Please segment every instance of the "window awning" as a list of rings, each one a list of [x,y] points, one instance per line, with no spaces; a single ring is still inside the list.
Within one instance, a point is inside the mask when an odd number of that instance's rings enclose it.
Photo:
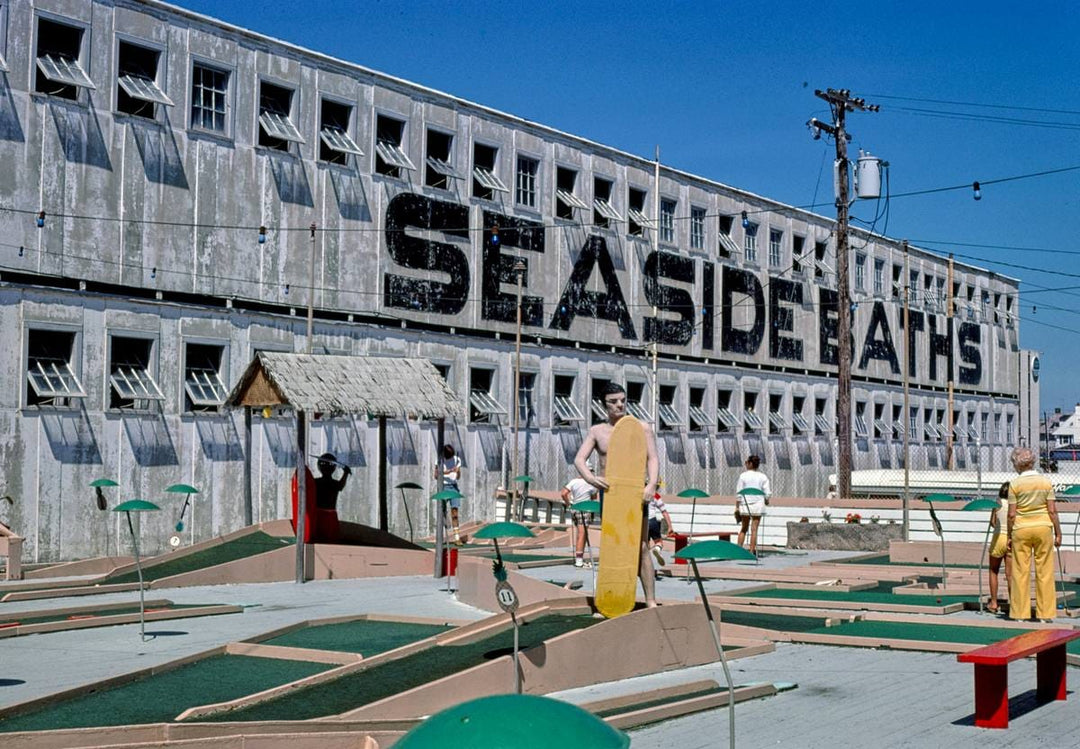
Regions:
[[[36,396],[40,398],[52,398],[59,397],[82,398],[86,395],[84,390],[73,371],[68,361],[35,358],[30,360],[27,373],[30,384]]]
[[[474,166],[473,171],[473,177],[480,185],[487,189],[502,192],[509,192],[508,188],[491,170],[478,166]]]
[[[507,413],[506,409],[493,398],[490,393],[482,390],[472,390],[470,393],[470,404],[475,410],[484,415],[504,415]]]
[[[128,365],[120,365],[115,368],[110,378],[111,386],[122,399],[139,399],[163,401],[164,396],[148,370],[144,367]]]
[[[388,165],[409,170],[415,170],[415,166],[402,149],[400,145],[389,141],[378,141],[376,144],[376,152],[381,159]]]
[[[553,401],[553,407],[556,417],[560,420],[566,422],[584,421],[584,416],[571,398],[564,396],[556,396]]]
[[[95,90],[95,86],[78,61],[57,55],[47,54],[37,57],[37,66],[48,80],[57,83]]]
[[[279,113],[267,111],[262,111],[259,116],[260,126],[268,137],[302,144],[306,142],[288,116]]]
[[[169,106],[173,106],[174,102],[162,91],[155,81],[145,77],[127,74],[119,76],[118,83],[130,97],[143,101]]]
[[[324,144],[329,148],[340,153],[351,154],[359,156],[364,156],[363,152],[348,134],[345,130],[337,127],[330,127],[324,126],[320,131],[320,137]]]

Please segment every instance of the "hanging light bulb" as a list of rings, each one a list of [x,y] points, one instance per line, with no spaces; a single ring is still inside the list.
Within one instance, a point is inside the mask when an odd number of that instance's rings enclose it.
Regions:
[[[263,225],[261,225],[258,230],[258,244],[265,244],[266,240],[267,232],[267,228]]]
[[[45,222],[46,212],[43,210],[38,213],[36,220],[36,226],[39,228],[44,228]]]
[[[750,223],[748,218],[747,211],[741,211],[741,224],[744,229],[749,227],[749,223]]]
[[[975,181],[972,186],[973,190],[973,197],[975,201],[981,200],[981,189],[979,181]]]

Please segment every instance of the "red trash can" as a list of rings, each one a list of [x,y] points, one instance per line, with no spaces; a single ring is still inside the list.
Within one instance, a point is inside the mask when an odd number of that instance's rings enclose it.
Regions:
[[[456,576],[458,561],[458,548],[452,546],[448,546],[443,548],[442,563],[443,576]]]

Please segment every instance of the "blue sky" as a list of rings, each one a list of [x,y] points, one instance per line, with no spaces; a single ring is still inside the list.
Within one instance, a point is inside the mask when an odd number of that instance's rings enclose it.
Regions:
[[[881,106],[881,112],[849,115],[853,152],[861,147],[889,161],[893,195],[1080,166],[1080,7],[1068,2],[1044,2],[1026,6],[1001,2],[718,2],[674,3],[540,2],[370,2],[270,0],[179,0],[179,6],[650,158],[658,144],[665,164],[794,205],[824,204],[816,210],[830,216],[832,144],[812,140],[804,124],[811,116],[828,119],[827,107],[813,95],[814,88],[845,88]],[[892,199],[882,232],[1021,280],[1021,345],[1042,352],[1042,409],[1080,403],[1080,304],[1080,170],[983,186],[983,200],[975,202],[969,189]],[[856,205],[855,217],[873,219],[873,205]]]

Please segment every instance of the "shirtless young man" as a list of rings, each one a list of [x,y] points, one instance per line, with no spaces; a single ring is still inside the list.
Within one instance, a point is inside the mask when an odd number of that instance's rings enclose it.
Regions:
[[[602,394],[608,422],[591,426],[575,458],[574,464],[579,474],[585,481],[603,491],[610,487],[604,479],[609,442],[616,422],[626,415],[626,394],[623,387],[614,383],[609,383]],[[648,547],[648,514],[643,509],[653,497],[658,484],[659,464],[654,433],[649,424],[643,424],[646,434],[647,456],[647,475],[642,497],[643,504],[639,574],[648,607],[656,607],[654,570]],[[598,469],[596,474],[589,470],[587,461],[595,449],[598,456]]]

